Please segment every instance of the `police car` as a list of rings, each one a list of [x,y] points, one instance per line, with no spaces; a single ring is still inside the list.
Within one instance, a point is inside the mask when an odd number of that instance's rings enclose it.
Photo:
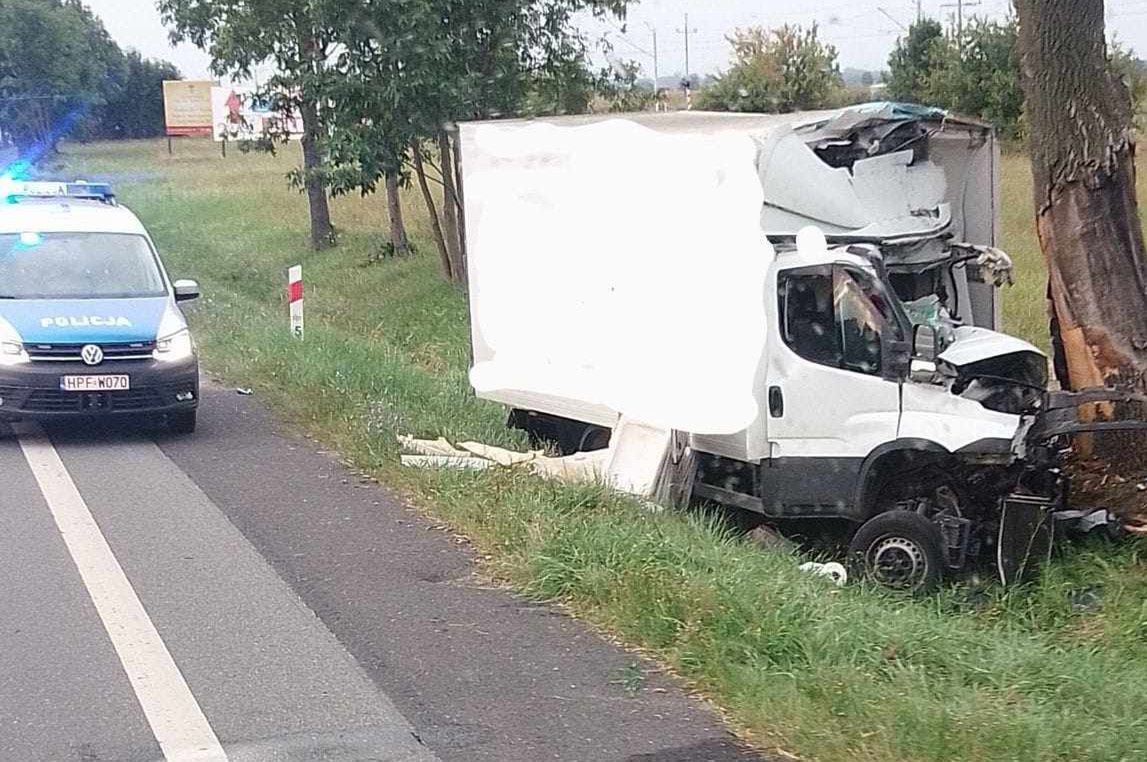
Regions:
[[[110,185],[91,183],[14,182],[0,176],[0,419],[52,419],[73,416],[162,417],[171,430],[184,434],[194,431],[199,394],[198,362],[190,333],[178,303],[199,297],[199,288],[193,280],[170,280],[145,229],[134,214],[117,204]]]

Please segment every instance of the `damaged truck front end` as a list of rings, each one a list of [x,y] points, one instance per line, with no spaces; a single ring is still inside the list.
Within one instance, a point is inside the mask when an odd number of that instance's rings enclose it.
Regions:
[[[1053,516],[1063,508],[1067,486],[1059,460],[1075,432],[1108,429],[1070,408],[1116,400],[1107,389],[1076,398],[1048,391],[1048,358],[1030,343],[1001,333],[1000,290],[1012,277],[1012,261],[999,247],[999,150],[992,127],[929,108],[881,103],[828,112],[780,115],[680,113],[574,117],[461,125],[473,363],[469,379],[479,396],[511,408],[510,422],[567,455],[590,450],[603,481],[646,498],[698,499],[758,515],[782,530],[831,524],[849,527],[850,555],[861,574],[888,586],[917,590],[932,586],[948,573],[993,568],[1006,584],[1022,577],[1051,549]],[[705,225],[679,225],[683,219],[704,219]]]
[[[1104,389],[1077,396],[1048,392],[1048,358],[1033,345],[1000,332],[1000,288],[1013,282],[1012,259],[997,247],[999,216],[999,155],[992,127],[934,109],[885,103],[856,108],[768,134],[757,163],[764,193],[761,224],[781,253],[795,247],[800,231],[812,225],[824,234],[827,248],[871,260],[873,272],[903,309],[899,337],[901,361],[901,410],[895,439],[879,444],[861,461],[853,494],[830,507],[768,488],[784,458],[774,459],[756,476],[758,503],[741,503],[777,520],[837,516],[855,523],[849,549],[856,571],[886,586],[917,589],[931,586],[946,574],[993,569],[1005,585],[1023,578],[1052,550],[1055,514],[1064,515],[1068,485],[1061,463],[1077,432],[1144,427],[1141,419],[1099,423],[1074,409],[1088,402],[1122,400],[1125,396]],[[711,478],[712,469],[730,469],[725,457],[701,455],[700,493],[727,499],[731,495]],[[852,469],[827,459],[823,470],[849,473]],[[727,473],[716,480],[728,487]]]

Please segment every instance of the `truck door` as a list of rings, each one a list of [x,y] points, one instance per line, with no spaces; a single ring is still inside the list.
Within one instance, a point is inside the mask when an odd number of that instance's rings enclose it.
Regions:
[[[849,516],[863,459],[876,447],[896,438],[900,412],[900,380],[888,357],[888,343],[905,339],[881,281],[859,267],[838,264],[782,270],[777,274],[776,331],[770,335],[766,393],[770,458],[761,465],[760,491],[766,513],[781,516]]]

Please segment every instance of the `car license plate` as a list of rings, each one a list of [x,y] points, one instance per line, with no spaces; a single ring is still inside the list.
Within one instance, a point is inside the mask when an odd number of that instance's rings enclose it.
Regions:
[[[130,380],[128,375],[83,375],[61,376],[60,386],[62,390],[74,392],[97,392],[122,391],[130,389]]]

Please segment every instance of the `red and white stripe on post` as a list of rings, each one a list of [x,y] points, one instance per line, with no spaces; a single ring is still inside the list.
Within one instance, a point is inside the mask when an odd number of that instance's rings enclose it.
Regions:
[[[288,295],[290,315],[290,325],[292,334],[298,338],[302,339],[304,335],[303,289],[302,270],[301,266],[291,266],[288,272]]]

